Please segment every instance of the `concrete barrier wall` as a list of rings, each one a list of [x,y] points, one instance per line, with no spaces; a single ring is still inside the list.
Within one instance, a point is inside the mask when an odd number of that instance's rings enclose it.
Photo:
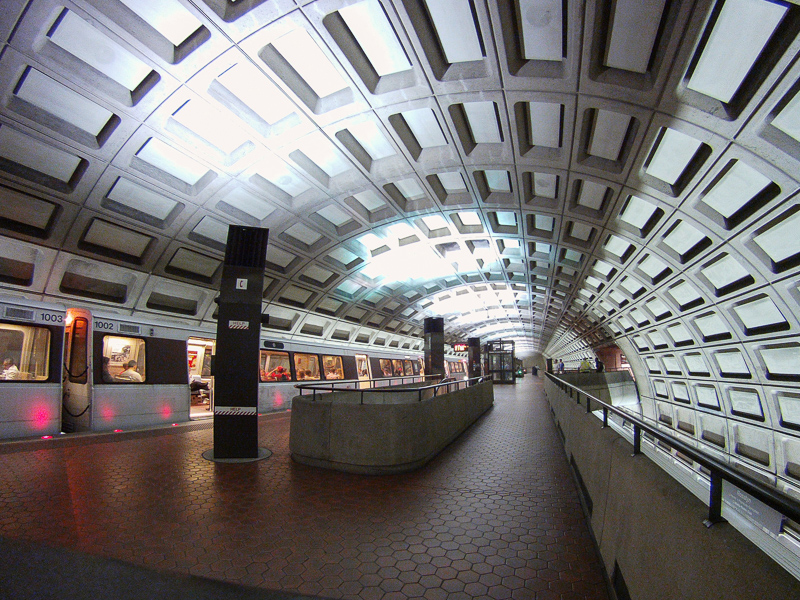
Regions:
[[[293,459],[301,463],[355,473],[382,474],[410,471],[425,464],[468,427],[493,404],[493,382],[485,382],[471,387],[420,401],[407,394],[396,394],[394,398],[383,398],[381,403],[374,402],[374,393],[369,396],[370,403],[364,404],[353,400],[360,395],[355,392],[338,392],[317,396],[316,402],[309,396],[298,396],[293,399],[290,432],[290,449]]]
[[[601,430],[601,420],[586,412],[585,403],[580,405],[547,379],[545,389],[558,427],[563,436],[567,458],[571,462],[584,497],[591,527],[612,585],[619,590],[624,587],[632,600],[697,599],[719,598],[729,600],[764,598],[800,598],[800,582],[727,523],[721,523],[707,529],[703,523],[708,513],[707,506],[644,455],[632,456],[632,444],[609,428]]]
[[[344,389],[334,392],[322,391],[316,394],[316,401],[332,401],[327,397],[330,393],[335,393],[335,402],[339,404],[404,404],[417,401],[421,398],[428,399],[433,397],[433,389],[417,390],[421,387],[429,387],[431,383],[419,382],[407,384],[366,389]],[[307,392],[302,398],[310,399],[314,395]],[[414,390],[400,393],[399,390]]]

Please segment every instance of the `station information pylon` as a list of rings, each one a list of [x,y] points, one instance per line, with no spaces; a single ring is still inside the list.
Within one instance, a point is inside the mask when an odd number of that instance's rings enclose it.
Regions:
[[[444,348],[443,317],[428,317],[424,319],[424,353],[425,375],[436,378],[441,379],[445,378],[444,355]]]
[[[220,288],[217,327],[216,354],[214,358],[215,395],[213,459],[255,459],[259,457],[258,440],[258,399],[259,347],[263,283],[269,229],[230,225],[229,229]]]
[[[474,337],[470,337],[468,340],[468,378],[480,377],[482,373],[480,346],[480,338]]]

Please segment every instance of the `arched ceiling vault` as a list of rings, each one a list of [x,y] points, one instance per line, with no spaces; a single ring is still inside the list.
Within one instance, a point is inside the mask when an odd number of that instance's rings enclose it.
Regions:
[[[690,1],[454,0],[74,0],[4,0],[0,20],[0,84],[0,279],[3,290],[48,300],[100,304],[119,311],[165,314],[199,322],[212,320],[228,224],[260,226],[271,230],[263,308],[276,335],[419,348],[424,317],[443,316],[447,341],[512,339],[520,352],[566,357],[617,338],[640,351],[724,340],[741,343],[748,361],[779,366],[798,349],[792,335],[770,352],[748,347],[765,335],[797,332],[798,209],[796,200],[800,131],[798,40],[800,9],[795,3],[763,0]]]

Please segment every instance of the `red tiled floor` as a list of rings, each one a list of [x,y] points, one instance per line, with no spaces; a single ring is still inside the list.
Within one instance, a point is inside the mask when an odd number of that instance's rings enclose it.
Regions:
[[[539,380],[529,376],[512,386],[495,386],[495,407],[428,465],[411,474],[371,477],[326,471],[293,463],[288,453],[289,413],[273,414],[260,420],[260,445],[273,451],[270,459],[248,464],[217,464],[204,460],[200,454],[212,446],[212,432],[207,423],[158,432],[85,437],[36,450],[6,451],[0,459],[0,535],[58,545],[161,570],[310,595],[364,600],[489,598],[494,599],[608,599],[601,567],[578,501],[577,495]]]

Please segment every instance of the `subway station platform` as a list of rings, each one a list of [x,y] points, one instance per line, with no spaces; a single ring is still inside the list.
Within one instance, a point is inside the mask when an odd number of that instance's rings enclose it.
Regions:
[[[289,455],[289,412],[260,417],[260,444],[274,453],[268,459],[246,464],[220,464],[205,460],[201,454],[212,447],[212,423],[200,422],[153,430],[0,444],[0,598],[229,598],[260,599],[304,596],[372,600],[492,598],[584,600],[608,598],[606,581],[543,390],[543,379],[527,375],[514,385],[495,386],[495,406],[429,464],[411,474],[363,477],[294,464]]]

